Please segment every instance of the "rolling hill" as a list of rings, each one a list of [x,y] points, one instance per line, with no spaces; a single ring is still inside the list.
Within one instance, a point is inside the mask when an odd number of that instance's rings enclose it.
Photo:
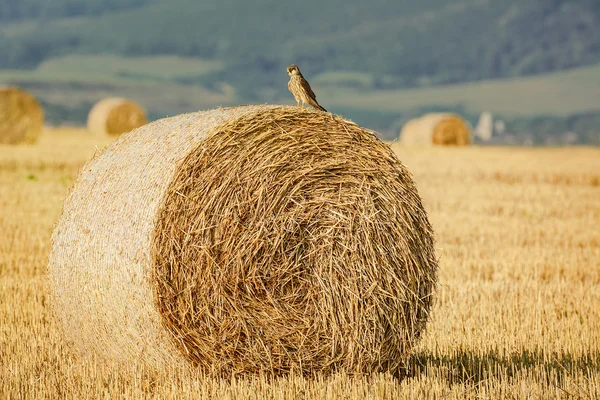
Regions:
[[[115,53],[128,56],[171,55],[217,60],[223,64],[223,69],[209,77],[230,82],[247,98],[257,97],[263,88],[278,88],[285,77],[277,78],[288,63],[296,62],[311,74],[333,71],[358,72],[370,75],[374,88],[409,87],[536,74],[600,62],[600,3],[594,0],[461,0],[450,2],[439,0],[409,0],[360,2],[347,0],[286,2],[272,0],[203,2],[184,0],[71,1],[11,0],[0,7],[1,34],[0,49],[0,68],[34,68],[47,59],[74,53]]]
[[[429,108],[444,107],[475,113],[483,108],[496,107],[508,117],[551,114],[563,117],[598,110],[585,82],[566,91],[577,99],[563,97],[564,86],[541,86],[538,98],[531,87],[518,82],[554,82],[553,74],[562,71],[584,71],[596,83],[600,59],[600,3],[595,0],[421,0],[327,1],[280,2],[274,0],[202,2],[191,0],[54,0],[7,0],[0,5],[0,79],[33,89],[50,108],[51,119],[81,120],[84,108],[102,94],[116,91],[141,97],[155,116],[220,105],[288,100],[285,66],[296,62],[319,89],[320,99],[385,131],[406,116]],[[71,109],[59,99],[74,91],[86,104]],[[511,101],[526,91],[529,101]]]

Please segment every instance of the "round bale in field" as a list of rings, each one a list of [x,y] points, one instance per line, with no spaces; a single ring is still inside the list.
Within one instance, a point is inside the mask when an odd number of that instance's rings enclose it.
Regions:
[[[139,105],[129,100],[115,97],[116,98],[105,98],[96,103],[89,112],[87,124],[88,130],[96,135],[103,136],[108,135],[113,136],[117,136],[130,131],[147,123],[147,118],[145,110]]]
[[[456,114],[446,113],[430,113],[416,119],[411,120],[403,126],[400,136],[400,142],[404,144],[413,145],[454,145],[461,146],[470,144],[472,135],[469,123],[460,116]]]
[[[30,94],[16,87],[0,87],[0,144],[16,144],[23,143],[30,144],[36,142],[43,130],[44,118],[43,109],[35,98]]]
[[[55,312],[69,340],[81,352],[95,354],[116,363],[141,362],[156,366],[190,365],[212,375],[260,373],[280,374],[295,371],[302,373],[344,371],[351,372],[396,371],[402,367],[427,321],[437,278],[433,231],[410,173],[385,143],[358,125],[333,115],[298,107],[261,105],[237,107],[187,114],[156,121],[121,137],[85,166],[67,200],[53,236],[49,270]]]

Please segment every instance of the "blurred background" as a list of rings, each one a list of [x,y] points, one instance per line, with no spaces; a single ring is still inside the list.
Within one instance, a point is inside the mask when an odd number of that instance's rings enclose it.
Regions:
[[[344,0],[287,2],[270,0],[50,0],[0,0],[0,84],[16,85],[34,94],[42,104],[48,125],[84,125],[91,106],[104,97],[120,96],[132,99],[145,107],[151,120],[202,109],[250,103],[296,104],[287,88],[286,65],[297,63],[325,108],[380,132],[387,139],[395,139],[406,121],[429,112],[458,112],[479,132],[478,140],[485,143],[544,145],[585,144],[600,145],[600,0],[371,0]]]

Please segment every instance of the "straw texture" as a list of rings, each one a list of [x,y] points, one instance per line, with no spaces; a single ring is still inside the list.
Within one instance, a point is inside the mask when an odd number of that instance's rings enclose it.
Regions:
[[[454,145],[461,146],[470,144],[472,135],[469,125],[463,118],[456,114],[444,113],[430,113],[416,119],[411,120],[405,124],[400,134],[400,139],[401,143],[411,145]]]
[[[424,329],[438,273],[431,228],[411,176],[385,143],[355,124],[332,115],[295,107],[246,106],[177,116],[152,123],[123,136],[85,167],[65,204],[63,214],[55,230],[49,268],[55,310],[69,340],[83,352],[95,353],[110,361],[172,365],[185,363],[214,375],[268,372],[276,375],[293,370],[303,373],[343,371],[350,372],[396,371],[403,366],[410,349]]]
[[[44,118],[43,110],[37,100],[30,94],[16,87],[0,87],[0,144],[16,144],[23,143],[28,144],[35,143],[42,132],[43,128]]]
[[[89,113],[87,125],[89,131],[96,135],[104,136],[107,135],[116,136],[130,131],[147,123],[147,119],[146,114],[143,108],[137,104],[129,100],[121,98],[106,98],[96,103]]]

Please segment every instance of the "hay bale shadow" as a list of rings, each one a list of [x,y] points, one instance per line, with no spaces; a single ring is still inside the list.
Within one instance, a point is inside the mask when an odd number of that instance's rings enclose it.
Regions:
[[[568,378],[577,377],[591,378],[595,374],[600,373],[600,352],[588,352],[580,356],[564,353],[547,354],[540,349],[533,349],[510,354],[502,354],[497,351],[492,351],[480,353],[472,351],[460,350],[451,355],[435,355],[426,351],[419,352],[411,356],[408,368],[395,377],[400,380],[408,378],[417,379],[424,375],[429,377],[436,375],[450,385],[459,384],[466,384],[477,385],[489,379],[496,379],[512,381],[527,372],[536,374],[538,380],[546,380],[546,384],[550,386],[555,385],[562,386]]]

